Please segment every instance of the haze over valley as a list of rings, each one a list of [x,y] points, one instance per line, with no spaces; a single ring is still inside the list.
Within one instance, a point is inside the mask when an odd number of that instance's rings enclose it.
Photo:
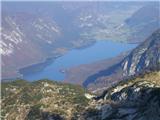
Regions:
[[[159,19],[158,14],[158,4],[155,2],[139,2],[126,2],[125,4],[122,2],[116,2],[116,4],[113,2],[79,2],[79,5],[75,2],[25,2],[2,2],[2,44],[1,55],[2,53],[2,78],[12,78],[21,77],[19,70],[22,68],[35,64],[45,62],[48,57],[53,59],[63,55],[68,51],[72,49],[79,48],[83,48],[93,44],[96,41],[103,40],[107,40],[134,43],[141,42],[150,35],[153,31],[157,29],[159,25],[158,22]],[[150,15],[145,11],[150,11]],[[142,17],[143,14],[146,18]],[[144,29],[147,27],[149,29]],[[143,34],[139,34],[143,32]]]

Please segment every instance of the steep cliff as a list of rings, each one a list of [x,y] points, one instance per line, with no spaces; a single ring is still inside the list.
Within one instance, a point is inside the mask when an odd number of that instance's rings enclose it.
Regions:
[[[112,84],[117,82],[118,81],[128,77],[137,75],[147,71],[154,70],[159,70],[160,68],[160,29],[159,29],[156,31],[141,44],[133,50],[132,50],[130,54],[123,59],[123,60],[107,69],[105,69],[87,78],[87,80],[82,84],[86,87],[93,88],[98,88],[96,87],[102,88],[102,86],[104,87],[108,85],[112,85]]]

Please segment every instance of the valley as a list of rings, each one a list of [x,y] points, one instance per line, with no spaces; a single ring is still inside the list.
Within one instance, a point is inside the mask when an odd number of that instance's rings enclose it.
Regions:
[[[111,40],[121,42],[137,43],[141,42],[146,38],[155,30],[159,27],[158,20],[159,22],[158,13],[158,4],[155,2],[141,2],[141,5],[137,2],[126,2],[125,4],[122,2],[118,2],[115,5],[114,2],[80,2],[78,6],[76,2],[44,2],[46,3],[40,2],[2,2],[2,25],[1,29],[2,35],[1,47],[2,61],[2,78],[5,80],[12,78],[17,78],[21,77],[18,71],[22,68],[37,64],[38,63],[43,63],[46,59],[55,58],[64,55],[64,52],[69,51],[76,48],[83,48],[92,45],[97,41],[102,40]],[[145,12],[146,10],[149,11],[152,16],[148,16]],[[145,14],[145,19],[138,18]],[[140,34],[143,30],[145,34]],[[137,24],[134,23],[134,18]],[[38,68],[42,69],[41,66]],[[144,29],[147,27],[149,29]]]
[[[49,60],[42,64],[42,67],[44,64],[46,65],[41,71],[40,66],[41,65],[34,66],[20,70],[23,76],[22,78],[30,81],[37,80],[45,78],[52,79],[50,80],[54,79],[58,81],[66,80],[65,79],[65,72],[68,68],[82,64],[88,64],[97,61],[105,59],[112,58],[118,55],[123,52],[133,49],[135,46],[136,48],[136,44],[119,43],[110,41],[101,41],[97,42],[93,45],[89,47],[82,49],[74,49],[68,52],[62,56],[57,58],[58,59]],[[37,68],[39,71],[34,72]],[[112,51],[109,50],[113,49],[112,50]],[[61,72],[64,71],[64,73]]]
[[[66,2],[62,1],[24,2],[17,2],[11,1],[6,2],[2,1],[2,25],[0,26],[1,36],[0,44],[1,64],[0,107],[1,111],[0,115],[0,119],[5,120],[160,120],[160,16],[160,1],[119,1],[114,2],[108,1],[94,1],[78,2],[70,1]]]

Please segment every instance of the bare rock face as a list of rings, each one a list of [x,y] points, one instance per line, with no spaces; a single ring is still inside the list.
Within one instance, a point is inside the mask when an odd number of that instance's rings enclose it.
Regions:
[[[131,80],[120,83],[116,86],[112,88],[111,88],[107,90],[105,95],[97,100],[93,100],[93,103],[89,109],[84,112],[82,119],[89,120],[159,120],[160,118],[160,72],[156,72],[154,73],[146,74],[145,76]],[[92,112],[95,111],[97,112]]]
[[[148,70],[152,68],[153,69],[159,69],[160,67],[160,36],[160,30],[158,30],[155,32],[143,43],[131,52],[129,56],[128,56],[122,61],[121,65],[123,69],[123,75],[125,76],[129,76],[134,75],[140,72],[143,72],[144,70]]]
[[[111,85],[122,79],[141,74],[147,71],[158,70],[160,70],[160,29],[159,29],[156,31],[142,43],[137,47],[127,56],[121,61],[118,63],[114,65],[109,68],[102,70],[97,73],[90,76],[86,79],[83,84],[84,86],[90,88],[88,89],[95,88],[101,88],[108,85]]]

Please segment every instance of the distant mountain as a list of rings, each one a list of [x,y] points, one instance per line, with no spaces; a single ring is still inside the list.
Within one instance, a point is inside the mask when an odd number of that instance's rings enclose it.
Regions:
[[[126,57],[120,62],[114,65],[107,69],[100,71],[97,73],[88,77],[86,81],[82,84],[86,87],[91,88],[89,89],[101,88],[109,86],[115,83],[120,80],[128,77],[137,75],[147,71],[158,70],[160,69],[160,29],[159,29],[152,34],[152,35],[136,48]]]
[[[52,46],[57,42],[57,38],[61,35],[61,31],[59,27],[57,25],[51,18],[47,18],[38,14],[36,15],[23,12],[19,13],[11,13],[7,11],[6,12],[2,12],[2,38],[1,45],[2,65],[3,69],[2,72],[2,76],[3,78],[8,77],[13,77],[17,76],[18,69],[27,65],[33,64],[39,61],[41,61],[52,54],[53,54],[54,50],[53,52]]]
[[[115,86],[110,88],[104,92],[101,96],[99,96],[94,99],[90,103],[89,107],[85,110],[81,116],[80,120],[159,120],[160,118],[160,72],[151,72],[153,73],[146,74],[143,76],[136,77],[135,79],[125,81],[120,83]]]
[[[160,22],[159,24],[160,19],[159,14],[160,16],[160,10],[159,12],[160,4],[158,3],[151,3],[153,4],[149,4],[144,6],[135,12],[131,17],[126,20],[126,25],[129,26],[129,27],[131,31],[131,35],[127,38],[131,41],[134,42],[138,42],[143,41],[147,37],[153,32],[157,29],[160,28]]]

